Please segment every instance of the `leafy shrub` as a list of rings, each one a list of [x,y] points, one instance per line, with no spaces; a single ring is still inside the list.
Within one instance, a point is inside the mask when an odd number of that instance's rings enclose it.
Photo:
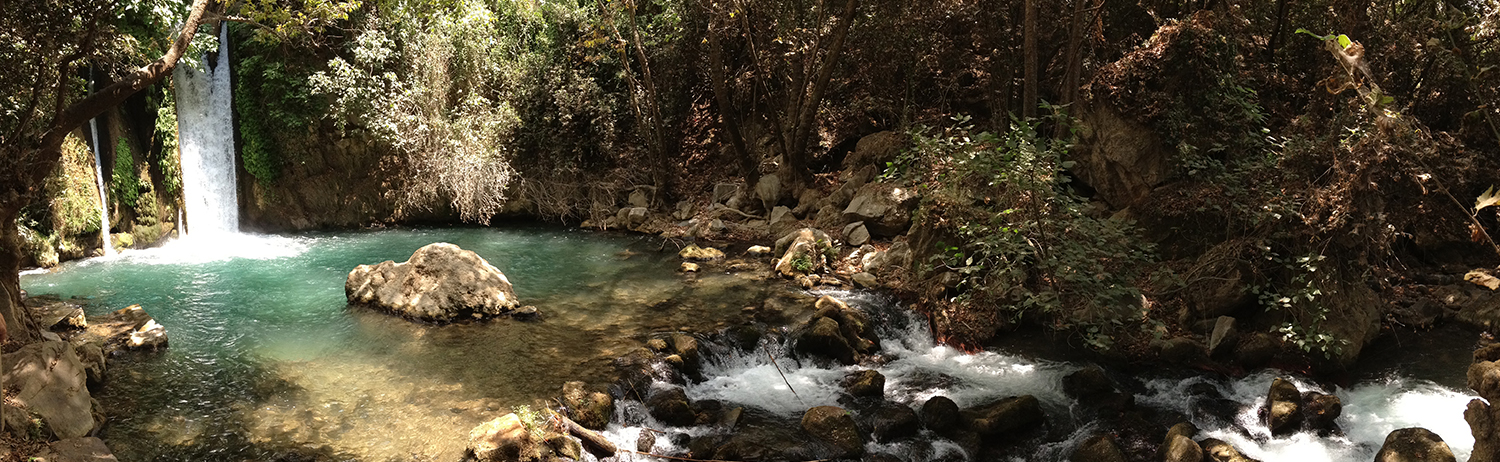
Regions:
[[[121,137],[115,148],[115,160],[112,171],[110,183],[110,191],[117,204],[123,205],[134,208],[140,196],[142,186],[139,173],[136,169],[130,147],[125,139]]]

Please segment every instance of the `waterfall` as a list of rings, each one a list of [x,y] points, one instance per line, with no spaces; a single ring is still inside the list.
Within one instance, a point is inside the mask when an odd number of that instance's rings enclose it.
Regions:
[[[227,28],[221,23],[216,62],[209,62],[205,56],[203,71],[187,66],[176,66],[175,73],[184,200],[189,233],[194,235],[232,233],[238,232],[238,205],[232,119],[230,75]]]
[[[104,180],[104,165],[101,160],[101,148],[97,122],[98,116],[89,120],[92,142],[92,148],[96,173],[96,184],[99,194],[100,216],[100,232],[103,251],[105,256],[114,256],[116,253],[110,238],[110,218],[106,187]],[[92,93],[94,89],[93,67],[90,67],[90,75],[88,92]]]

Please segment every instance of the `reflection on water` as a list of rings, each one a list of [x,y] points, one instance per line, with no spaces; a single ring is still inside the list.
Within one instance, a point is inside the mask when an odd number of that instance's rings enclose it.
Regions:
[[[765,288],[729,274],[698,274],[688,280],[674,272],[677,258],[653,240],[544,228],[504,229],[485,228],[312,234],[296,236],[236,236],[226,241],[178,242],[166,247],[71,264],[56,273],[24,275],[21,283],[30,293],[91,297],[90,315],[139,303],[170,331],[171,347],[160,355],[116,358],[108,373],[108,386],[96,395],[110,416],[105,435],[121,460],[266,460],[293,453],[359,460],[455,460],[463,449],[469,429],[514,407],[554,396],[566,380],[604,383],[611,374],[610,359],[640,346],[647,333],[677,329],[708,330],[737,321],[742,307],[758,304]],[[544,315],[540,323],[510,320],[442,326],[414,323],[363,308],[346,308],[342,284],[353,266],[388,260],[403,261],[420,246],[442,240],[476,252],[507,274],[523,303],[537,306]]]

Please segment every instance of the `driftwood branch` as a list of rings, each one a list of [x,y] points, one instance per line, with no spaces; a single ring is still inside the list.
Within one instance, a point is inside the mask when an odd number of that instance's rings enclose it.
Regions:
[[[617,451],[615,445],[599,434],[580,425],[564,415],[556,414],[555,416],[566,428],[568,433],[578,438],[582,441],[584,448],[597,457],[601,459],[614,456]]]

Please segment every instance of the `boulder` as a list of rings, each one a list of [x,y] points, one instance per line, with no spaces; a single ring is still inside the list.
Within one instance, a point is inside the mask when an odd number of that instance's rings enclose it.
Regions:
[[[678,220],[687,220],[693,216],[694,204],[690,201],[683,200],[677,203],[674,208],[673,217]]]
[[[850,276],[851,281],[857,286],[861,288],[878,288],[880,285],[877,277],[870,273],[866,272],[859,272]]]
[[[916,207],[919,197],[913,190],[900,186],[877,182],[863,185],[841,214],[846,222],[862,221],[872,236],[892,237],[904,234],[911,223],[911,212]]]
[[[1257,333],[1243,336],[1237,344],[1233,353],[1234,359],[1241,365],[1247,368],[1259,368],[1270,362],[1275,356],[1279,349],[1277,341],[1268,333]]]
[[[817,317],[811,324],[798,338],[796,345],[797,351],[808,354],[829,357],[847,365],[855,364],[857,355],[856,351],[845,338],[838,322],[827,317]]]
[[[1064,393],[1071,397],[1081,400],[1085,398],[1097,396],[1115,391],[1114,382],[1110,380],[1101,367],[1095,364],[1090,364],[1082,369],[1064,376],[1062,383]]]
[[[1043,416],[1038,400],[1031,394],[1004,399],[963,411],[961,413],[968,428],[985,437],[1001,435],[1035,427],[1043,422]]]
[[[1492,275],[1488,270],[1477,269],[1465,273],[1464,280],[1493,291],[1500,289],[1500,279]]]
[[[1096,435],[1086,440],[1078,446],[1069,458],[1069,462],[1124,462],[1128,460],[1112,438],[1107,435]]]
[[[1381,448],[1374,458],[1375,462],[1456,462],[1456,458],[1452,451],[1440,436],[1424,428],[1418,427],[1412,427],[1395,430],[1387,436]]]
[[[760,200],[763,210],[770,211],[779,203],[782,193],[782,187],[780,179],[776,174],[768,174],[759,179],[755,187],[755,192],[756,198]]]
[[[40,296],[26,300],[25,305],[29,308],[40,329],[70,329],[87,327],[87,321],[82,307],[72,302],[60,300],[40,300]]]
[[[686,370],[695,371],[700,363],[700,349],[698,341],[694,336],[682,333],[674,333],[669,338],[669,342],[674,352],[683,359]]]
[[[584,427],[595,430],[602,430],[606,427],[613,415],[615,407],[612,397],[606,393],[586,389],[585,382],[574,381],[565,383],[562,389],[561,401],[568,417]]]
[[[923,424],[931,430],[942,433],[954,428],[959,422],[961,415],[960,409],[953,400],[945,396],[934,396],[926,401],[921,408],[920,417]]]
[[[518,415],[511,413],[480,425],[472,430],[469,437],[469,451],[475,459],[484,462],[494,462],[526,460],[538,457],[539,450],[530,433]]]
[[[15,351],[4,355],[0,368],[6,388],[15,392],[9,396],[13,403],[41,420],[47,430],[58,439],[80,438],[92,432],[96,426],[93,410],[94,401],[88,392],[86,368],[79,360],[73,346],[63,342],[40,342],[26,345]]]
[[[636,228],[646,223],[649,218],[649,210],[645,207],[632,207],[627,210],[625,223],[628,228]]]
[[[1236,344],[1235,340],[1237,336],[1235,329],[1236,318],[1228,316],[1220,316],[1216,320],[1207,345],[1208,352],[1210,356],[1216,356],[1225,351],[1230,347]]]
[[[697,272],[700,270],[698,263],[688,262],[682,262],[679,267],[678,271],[686,273]]]
[[[1159,350],[1161,359],[1169,362],[1181,364],[1190,364],[1204,361],[1208,348],[1196,339],[1181,337],[1176,337],[1153,342],[1153,346]]]
[[[842,386],[849,395],[856,397],[883,397],[884,393],[885,377],[877,371],[873,370],[863,370],[846,374],[842,382]]]
[[[646,399],[645,404],[651,416],[664,424],[681,427],[693,425],[696,421],[697,417],[683,389],[679,387],[655,388]]]
[[[853,246],[860,246],[868,243],[870,239],[870,235],[863,222],[854,222],[844,226],[842,231],[846,244]]]
[[[1320,393],[1315,391],[1310,391],[1302,393],[1302,410],[1304,418],[1304,428],[1322,433],[1339,433],[1339,428],[1336,421],[1341,416],[1342,410],[1341,399],[1336,395]]]
[[[842,169],[846,171],[854,171],[869,166],[884,169],[887,163],[895,161],[897,157],[905,146],[906,138],[904,134],[893,131],[883,131],[864,136],[856,144],[854,150],[843,159]]]
[[[827,254],[832,244],[826,233],[810,228],[804,228],[787,234],[777,242],[776,248],[781,251],[781,255],[774,267],[776,271],[784,277],[793,278],[798,276],[816,273],[826,268],[827,264]]]
[[[834,406],[819,406],[806,411],[801,420],[802,427],[808,434],[837,448],[841,451],[840,458],[858,457],[864,453],[864,439],[859,432],[854,419],[847,410]]]
[[[449,322],[471,317],[480,318],[503,315],[520,306],[511,284],[503,273],[475,253],[448,243],[433,243],[418,249],[407,262],[398,263],[388,260],[375,265],[360,265],[349,273],[345,289],[348,302],[373,305],[404,317],[435,322]]]
[[[842,217],[841,212],[843,206],[824,205],[817,210],[813,217],[814,223],[817,228],[836,228],[842,224]]]
[[[1301,393],[1292,382],[1279,377],[1273,379],[1267,398],[1267,424],[1273,436],[1283,436],[1300,430],[1303,421]]]
[[[1201,446],[1189,437],[1179,434],[1169,433],[1159,451],[1160,459],[1165,462],[1201,462],[1204,458],[1204,452]]]
[[[37,454],[32,460],[39,462],[114,462],[118,460],[107,446],[101,439],[94,437],[83,437],[60,440],[53,442]]]
[[[578,440],[563,434],[551,434],[542,442],[555,454],[561,457],[565,460],[584,460],[583,455],[583,444]]]
[[[1500,408],[1496,404],[1500,398],[1500,344],[1491,344],[1475,351],[1473,360],[1467,372],[1467,386],[1478,393],[1480,397],[1470,401],[1464,413],[1465,420],[1469,423],[1475,441],[1469,461],[1475,462],[1500,462]]]
[[[769,247],[758,245],[748,247],[746,251],[749,255],[754,255],[758,256],[763,255],[770,255],[773,250]]]
[[[651,197],[645,188],[635,188],[630,194],[628,198],[628,202],[632,208],[645,208],[651,206]]]
[[[131,349],[147,349],[154,350],[167,347],[168,342],[165,327],[159,324],[153,319],[131,333],[125,345]]]
[[[712,200],[714,203],[725,204],[740,191],[740,185],[735,183],[719,183],[714,185]]]
[[[77,343],[74,348],[81,364],[84,366],[88,382],[92,386],[97,386],[103,383],[106,366],[106,357],[104,352],[102,343],[96,342],[89,342]]]
[[[682,248],[679,252],[679,257],[687,260],[706,261],[722,259],[726,256],[721,250],[711,247],[700,247],[690,243],[688,246]]]
[[[916,412],[907,406],[890,402],[883,402],[873,408],[860,412],[860,421],[864,428],[868,429],[871,437],[876,442],[885,443],[917,435],[920,428],[919,418]]]
[[[1261,462],[1247,457],[1241,453],[1232,445],[1224,441],[1213,438],[1208,438],[1199,442],[1206,458],[1210,461],[1215,462]]]
[[[1171,171],[1169,162],[1170,150],[1150,127],[1120,114],[1109,104],[1096,104],[1093,110],[1080,115],[1080,147],[1070,150],[1069,159],[1077,163],[1070,171],[1095,190],[1101,198],[1117,209],[1126,208],[1147,197],[1153,188],[1168,179]]]
[[[783,235],[798,228],[798,220],[792,210],[784,206],[775,206],[768,216],[769,221],[768,225],[772,235]]]

